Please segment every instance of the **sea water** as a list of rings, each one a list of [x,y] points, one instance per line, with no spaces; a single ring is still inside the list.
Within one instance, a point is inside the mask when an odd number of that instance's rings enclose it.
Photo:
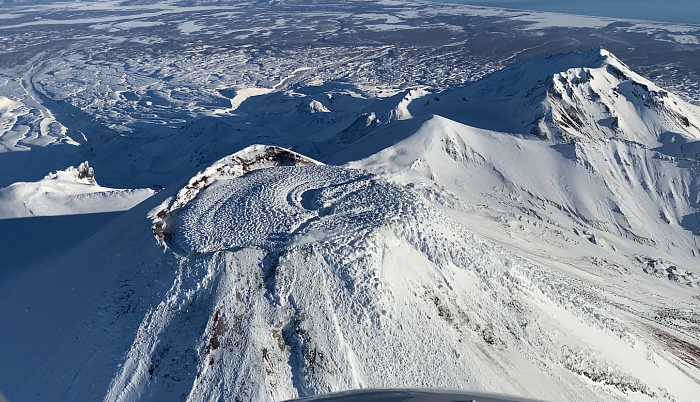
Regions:
[[[700,25],[700,0],[432,0],[435,1],[485,6],[565,13],[629,19],[635,19]]]

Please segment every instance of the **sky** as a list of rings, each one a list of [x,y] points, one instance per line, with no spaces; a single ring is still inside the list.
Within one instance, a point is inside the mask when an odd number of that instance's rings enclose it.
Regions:
[[[700,0],[433,0],[436,1],[465,4],[533,10],[622,18],[693,24],[700,25]]]

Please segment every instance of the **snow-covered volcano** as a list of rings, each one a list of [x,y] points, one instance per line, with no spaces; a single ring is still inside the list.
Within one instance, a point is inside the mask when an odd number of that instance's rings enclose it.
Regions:
[[[598,285],[552,268],[561,264],[555,254],[548,261],[482,236],[459,222],[474,201],[457,190],[415,181],[407,186],[399,183],[417,175],[438,185],[466,173],[483,179],[469,187],[480,192],[500,168],[502,197],[526,205],[537,197],[525,198],[525,189],[547,179],[549,167],[583,181],[587,172],[538,141],[520,140],[509,135],[481,132],[435,117],[410,138],[360,164],[377,172],[324,165],[282,148],[255,146],[225,158],[193,178],[176,196],[152,211],[156,237],[172,252],[178,266],[174,283],[158,307],[145,317],[123,365],[110,385],[107,401],[152,400],[184,395],[188,401],[229,400],[276,400],[363,387],[421,386],[481,389],[556,400],[690,398],[698,387],[687,371],[699,369],[678,356],[681,351],[660,346],[658,339],[678,339],[650,321],[641,327],[624,317],[648,317],[644,302],[614,305],[615,292],[601,292]],[[571,217],[578,207],[605,195],[594,192],[590,197],[575,193],[556,208],[530,209],[546,236],[529,238],[543,248],[559,230],[561,243],[588,243],[591,250],[606,244],[604,239],[575,241],[577,227],[582,238],[592,226]],[[488,149],[522,159],[550,159],[531,182],[517,183],[518,168],[508,171]],[[605,258],[622,261],[614,245],[626,240],[620,236],[610,239]],[[624,276],[638,284],[652,277],[640,272]],[[183,358],[194,364],[180,365]]]
[[[649,147],[656,147],[678,140],[676,148],[667,147],[674,156],[697,156],[698,147],[680,150],[680,146],[686,142],[700,140],[700,107],[690,104],[635,73],[620,60],[602,47],[587,52],[536,56],[496,72],[463,88],[439,94],[422,107],[436,114],[442,114],[441,109],[447,109],[449,117],[467,124],[560,142],[568,142],[590,139],[618,139],[636,142]],[[452,104],[446,108],[439,102],[443,99]],[[420,110],[423,103],[415,101],[415,109]]]
[[[443,387],[498,392],[548,400],[585,401],[693,401],[700,392],[700,356],[698,323],[700,164],[691,154],[699,128],[697,109],[640,77],[603,49],[590,52],[536,57],[488,76],[482,81],[440,93],[415,90],[382,99],[327,93],[323,87],[256,96],[239,105],[248,122],[265,119],[286,140],[314,150],[313,158],[276,146],[254,145],[224,157],[139,205],[55,264],[50,272],[1,293],[0,313],[28,331],[0,335],[3,342],[29,345],[10,354],[16,360],[47,361],[38,372],[28,363],[8,375],[65,395],[66,400],[101,399],[108,401],[176,400],[191,401],[245,400],[273,401],[350,389],[377,387]],[[56,306],[34,305],[35,294],[68,300],[59,323]],[[52,322],[52,344],[41,343],[40,319]],[[9,392],[30,397],[29,388],[16,385]]]

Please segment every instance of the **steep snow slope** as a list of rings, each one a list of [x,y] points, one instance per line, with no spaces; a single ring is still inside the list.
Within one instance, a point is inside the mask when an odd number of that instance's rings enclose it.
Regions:
[[[58,397],[64,400],[276,400],[363,387],[439,386],[501,392],[552,400],[693,401],[700,392],[699,263],[700,198],[693,126],[677,126],[672,117],[691,106],[641,105],[602,94],[613,89],[590,84],[615,80],[610,65],[632,77],[613,57],[598,49],[592,53],[540,57],[500,73],[504,78],[540,68],[537,72],[491,88],[496,94],[465,98],[495,78],[442,94],[416,90],[381,99],[342,92],[336,85],[297,89],[249,98],[225,119],[206,118],[133,153],[147,164],[187,176],[127,213],[44,271],[43,266],[0,286],[0,319],[22,329],[0,332],[0,343],[18,347],[0,350],[0,383],[11,397],[21,400]],[[212,155],[250,143],[255,135],[298,145],[329,165],[280,147],[253,146],[213,162]],[[502,113],[509,106],[542,119],[553,134],[545,142],[521,130],[528,127]],[[558,74],[570,81],[566,102],[552,95],[561,79],[541,86],[539,95],[529,95],[520,88]],[[613,111],[627,110],[616,129],[595,127],[605,104]],[[564,126],[556,105],[586,110],[581,125]],[[463,125],[477,117],[501,133]],[[570,84],[585,71],[596,77],[583,84]],[[617,93],[635,80],[618,78]],[[249,124],[259,129],[239,134],[235,129]],[[192,168],[208,166],[193,176]]]
[[[95,182],[94,173],[87,163],[81,164],[78,168],[70,167],[62,171],[53,172],[40,181],[31,183],[25,182],[17,182],[5,188],[0,188],[0,219],[36,216],[69,215],[127,210],[154,194],[156,190],[150,189],[113,189],[100,186]]]
[[[670,398],[690,401],[700,388],[694,380],[700,370],[668,351],[635,326],[634,314],[615,306],[597,286],[566,276],[472,232],[444,213],[420,192],[365,171],[332,166],[275,166],[239,175],[219,177],[178,209],[170,224],[172,235],[164,240],[180,262],[176,280],[157,308],[144,317],[125,362],[110,385],[107,401],[158,400],[180,396],[189,401],[229,399],[276,400],[358,387],[423,386],[462,387],[527,395],[553,400],[647,400]],[[179,362],[191,360],[197,364],[184,367]],[[243,159],[252,157],[248,148]],[[256,148],[266,154],[270,148]]]
[[[11,277],[5,276],[8,268],[4,266],[0,289],[0,320],[3,324],[0,334],[0,374],[0,387],[10,401],[56,400],[72,401],[103,400],[112,376],[122,362],[124,351],[128,349],[140,322],[151,306],[156,306],[174,278],[177,264],[165,256],[154,240],[146,214],[168,194],[158,193],[117,218],[111,217],[106,225],[93,236],[60,253],[51,250],[52,244],[45,246],[53,253],[49,259],[33,266],[24,267]],[[20,252],[35,253],[42,242],[51,242],[50,233],[37,231],[28,245],[20,245]],[[80,225],[81,221],[65,219],[56,223],[67,225]],[[81,233],[88,224],[75,231]],[[87,220],[95,215],[83,215]]]
[[[697,287],[700,283],[698,232],[698,176],[700,165],[697,161],[672,158],[630,143],[611,140],[588,141],[565,145],[554,145],[472,128],[437,116],[425,121],[416,133],[379,153],[349,166],[372,170],[392,180],[415,188],[468,228],[496,240],[510,250],[567,275],[595,285],[598,301],[615,311],[612,315],[629,325],[633,338],[647,340],[652,350],[666,350],[670,363],[684,361],[694,367],[692,377],[696,378],[700,363],[696,346],[672,346],[660,332],[669,331],[668,323],[673,320],[674,336],[693,342],[697,339]],[[356,148],[373,147],[372,142],[391,142],[386,132],[357,143]]]
[[[558,142],[568,142],[589,139],[618,139],[636,142],[652,148],[659,147],[676,134],[691,141],[700,141],[700,108],[690,104],[630,70],[626,65],[605,49],[600,48],[584,53],[572,53],[536,56],[496,72],[461,89],[451,90],[420,102],[414,102],[409,110],[413,114],[435,113],[477,127],[533,136]],[[686,152],[677,150],[670,152],[674,156],[697,157],[698,147]]]
[[[389,173],[396,179],[433,188],[438,194],[445,189],[445,203],[452,199],[471,205],[487,205],[490,209],[499,205],[509,205],[550,216],[549,220],[568,223],[561,229],[593,231],[610,234],[612,238],[630,242],[632,248],[647,248],[681,260],[684,266],[695,269],[700,252],[696,242],[699,228],[697,217],[700,208],[699,161],[671,157],[634,143],[616,140],[597,140],[555,145],[477,129],[436,116],[423,122],[413,135],[353,166]],[[344,152],[352,154],[355,149],[379,147],[375,142],[391,143],[391,131],[357,143]]]

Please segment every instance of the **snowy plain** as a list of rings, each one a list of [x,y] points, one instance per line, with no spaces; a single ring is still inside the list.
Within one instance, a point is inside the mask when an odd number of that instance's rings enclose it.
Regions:
[[[694,401],[700,393],[700,133],[698,27],[394,0],[260,3],[56,3],[6,8],[0,23],[0,285],[0,389],[11,401],[55,400],[147,401],[283,400],[359,388],[431,387],[500,393],[554,401]]]

